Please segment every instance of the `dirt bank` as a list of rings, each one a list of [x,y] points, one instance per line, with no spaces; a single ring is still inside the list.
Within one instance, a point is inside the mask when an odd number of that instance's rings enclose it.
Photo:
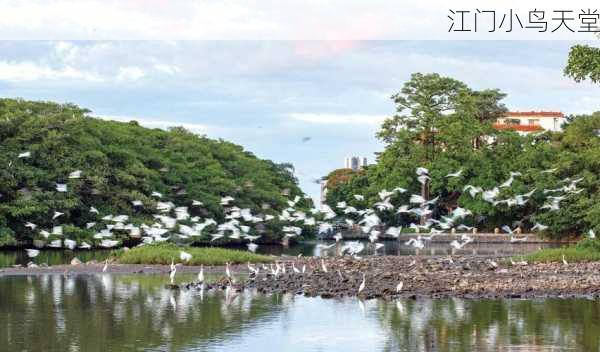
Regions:
[[[346,258],[324,258],[326,273],[323,268],[321,258],[282,258],[281,265],[286,267],[286,272],[273,275],[269,266],[257,265],[259,272],[255,277],[239,280],[233,285],[236,290],[254,289],[262,293],[293,293],[328,298],[348,296],[358,296],[363,298],[428,297],[499,298],[552,297],[600,297],[600,262],[572,264],[544,263],[521,265],[512,265],[507,257],[463,256],[424,257],[412,256],[374,256],[360,259]],[[0,276],[18,275],[64,274],[71,275],[97,273],[101,272],[103,264],[66,265],[43,268],[0,268]],[[169,265],[125,265],[111,264],[108,269],[109,273],[167,274],[169,270]],[[233,274],[248,274],[247,265],[237,265],[231,267]],[[200,267],[178,266],[178,273],[197,273]],[[224,266],[205,267],[205,273],[224,274]],[[204,288],[224,288],[228,281],[220,279],[215,286],[213,282]],[[195,289],[200,288],[194,283],[190,283],[179,288]],[[365,273],[365,287],[359,294],[358,290]],[[304,267],[305,273],[295,273],[292,264],[301,272]],[[399,283],[403,283],[401,290],[397,291]]]

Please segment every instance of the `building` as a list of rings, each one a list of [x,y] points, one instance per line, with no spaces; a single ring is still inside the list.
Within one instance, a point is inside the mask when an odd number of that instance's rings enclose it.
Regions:
[[[350,169],[353,171],[357,171],[367,166],[368,161],[366,157],[355,156],[345,157],[344,165],[344,169],[340,169],[335,170],[332,172],[343,172],[348,173],[343,170],[346,169]],[[325,203],[327,192],[327,187],[328,181],[327,177],[324,177],[319,181],[320,185],[320,200],[321,204]]]
[[[354,171],[356,171],[363,167],[367,166],[367,158],[365,157],[353,156],[349,157],[345,157],[345,168],[350,169]]]
[[[320,180],[320,204],[324,204],[326,199],[327,191],[327,180],[328,179],[324,178]]]
[[[544,111],[539,111],[517,112],[508,112],[504,117],[497,119],[493,126],[497,129],[501,130],[508,129],[514,130],[521,134],[527,134],[532,132],[551,131],[555,132],[562,131],[562,126],[566,121],[566,117],[562,112]]]

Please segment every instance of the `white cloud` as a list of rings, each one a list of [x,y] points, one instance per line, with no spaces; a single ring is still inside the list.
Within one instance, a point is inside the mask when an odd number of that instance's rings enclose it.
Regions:
[[[157,63],[152,67],[158,71],[171,75],[174,75],[181,72],[181,70],[178,66],[161,63]]]
[[[141,68],[133,66],[128,66],[130,67],[119,67],[119,69],[116,78],[119,81],[134,81],[142,78],[147,75],[146,74]]]
[[[5,81],[18,82],[25,81],[48,80],[79,80],[97,82],[104,80],[101,77],[91,72],[87,72],[70,66],[65,66],[58,68],[54,68],[47,65],[29,61],[14,62],[10,61],[0,61],[0,81]]]
[[[166,130],[171,127],[182,127],[192,132],[200,134],[206,134],[209,129],[207,125],[195,123],[189,123],[165,120],[158,119],[145,117],[128,116],[120,115],[100,115],[95,117],[97,117],[105,120],[109,120],[123,122],[136,121],[142,126],[150,128],[158,128]]]
[[[287,115],[296,120],[318,124],[340,124],[379,125],[389,116],[375,115],[353,114],[342,114],[320,113],[291,113]]]

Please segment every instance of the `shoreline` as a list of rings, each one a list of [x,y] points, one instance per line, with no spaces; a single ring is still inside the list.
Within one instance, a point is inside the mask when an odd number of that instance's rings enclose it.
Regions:
[[[327,271],[323,271],[321,257],[281,257],[279,262],[286,265],[286,273],[279,273],[276,278],[269,269],[265,270],[261,264],[257,265],[261,269],[258,275],[231,285],[235,290],[252,289],[264,294],[292,293],[313,297],[331,298],[348,297],[393,299],[398,297],[411,298],[425,297],[432,298],[499,298],[600,297],[600,262],[576,263],[565,265],[561,263],[539,263],[523,265],[510,265],[509,256],[454,256],[373,256],[356,259],[347,257],[323,258]],[[77,265],[63,265],[33,268],[0,268],[0,278],[11,276],[58,274],[74,275],[101,274],[103,264],[89,263]],[[109,264],[108,274],[165,274],[165,285],[168,281],[169,265]],[[205,289],[226,289],[225,266],[204,266],[205,273],[223,275],[214,283],[207,283]],[[231,265],[232,272],[236,275],[249,275],[247,264]],[[200,266],[177,266],[178,273],[198,273]],[[199,284],[191,282],[172,287],[179,289],[200,289]],[[365,289],[359,293],[358,289],[365,273]],[[306,268],[305,274],[293,273],[292,264],[299,270]],[[403,285],[401,292],[395,290],[401,281]]]
[[[455,240],[459,240],[462,236],[466,235],[474,239],[475,242],[496,244],[500,243],[507,244],[513,243],[524,244],[570,244],[578,242],[581,239],[572,237],[561,239],[544,238],[534,233],[526,233],[515,235],[516,238],[526,240],[519,240],[514,242],[510,242],[508,233],[494,233],[484,232],[475,234],[464,232],[458,232],[456,233],[445,233],[435,234],[430,241],[433,243],[449,243]],[[270,246],[290,247],[295,245],[315,243],[322,241],[333,242],[335,239],[328,237],[310,238],[285,245],[279,241],[264,243],[257,242],[259,245]],[[396,241],[400,242],[409,240],[420,236],[429,237],[431,233],[403,233],[397,238],[383,234],[378,238],[385,242],[391,242]],[[344,233],[344,241],[369,241],[368,234],[350,232]],[[247,248],[242,244],[218,245],[216,246],[210,243],[203,243],[193,246],[200,248],[216,247],[237,250]],[[15,245],[0,246],[0,251],[4,251],[23,250],[27,248],[38,248],[32,245],[19,244]],[[93,251],[111,251],[121,249],[128,246],[110,248],[96,247],[91,249]],[[63,248],[56,249],[44,247],[43,250],[60,251],[68,250]],[[90,249],[76,249],[76,252],[80,251],[83,252],[90,251]]]

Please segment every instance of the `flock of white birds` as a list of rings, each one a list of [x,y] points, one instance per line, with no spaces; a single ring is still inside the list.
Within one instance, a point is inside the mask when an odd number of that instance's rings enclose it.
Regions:
[[[425,243],[440,233],[462,231],[461,237],[449,243],[452,248],[459,249],[474,240],[470,234],[475,229],[461,222],[468,216],[473,216],[472,210],[458,206],[449,214],[436,219],[431,216],[440,196],[428,200],[416,193],[409,196],[408,204],[395,205],[391,202],[395,195],[408,192],[405,188],[397,187],[390,191],[384,189],[378,193],[379,199],[372,206],[358,209],[343,202],[336,203],[336,211],[324,203],[320,209],[314,208],[304,211],[295,207],[302,197],[287,200],[288,206],[277,215],[255,214],[248,208],[240,208],[234,205],[235,199],[230,196],[221,197],[220,203],[224,210],[224,222],[218,223],[214,219],[191,216],[187,206],[176,206],[172,201],[163,201],[163,194],[153,191],[151,197],[156,199],[155,206],[154,223],[135,225],[129,222],[129,216],[121,214],[101,214],[93,205],[88,211],[97,217],[98,221],[86,223],[86,228],[97,231],[93,236],[97,246],[104,248],[112,248],[122,244],[115,236],[115,231],[128,232],[130,237],[141,239],[140,245],[170,241],[179,242],[208,235],[213,242],[220,239],[244,242],[252,253],[259,247],[255,242],[261,237],[260,231],[251,231],[253,225],[275,221],[286,224],[282,227],[283,236],[289,238],[300,236],[304,226],[316,227],[319,234],[334,233],[334,222],[343,217],[346,224],[351,227],[358,226],[377,250],[383,247],[381,240],[383,235],[400,238],[402,227],[388,226],[381,221],[378,211],[393,211],[397,214],[412,214],[421,220],[420,224],[412,223],[409,227],[416,233],[429,233],[412,238],[405,243],[418,249],[425,247]],[[550,211],[559,210],[561,202],[568,196],[583,191],[576,186],[583,178],[561,180],[558,188],[531,191],[505,199],[498,199],[501,189],[510,187],[515,178],[522,176],[520,172],[510,172],[509,178],[498,186],[488,189],[472,185],[465,185],[462,190],[472,197],[478,197],[494,205],[504,204],[509,207],[517,207],[525,205],[535,192],[543,192],[547,201],[540,209]],[[51,248],[90,249],[93,245],[84,241],[78,242],[63,235],[63,227],[58,224],[49,229],[42,229],[30,221],[24,225],[32,231],[36,231],[46,241],[45,245]],[[340,253],[356,256],[364,250],[364,244],[357,241],[344,243]],[[425,184],[431,180],[427,168],[417,167],[416,174],[418,182]],[[505,224],[501,229],[506,232],[511,242],[526,240],[516,236],[515,230]],[[67,192],[69,187],[67,183],[56,183],[56,192]],[[74,170],[68,175],[69,179],[82,178],[82,170]],[[51,219],[58,223],[64,213],[56,210]],[[547,229],[546,225],[536,223],[531,230],[540,231]],[[39,254],[38,249],[27,249],[28,255],[33,258]],[[463,169],[446,175],[447,178],[460,177]],[[132,200],[132,207],[144,207],[142,200]],[[193,200],[190,207],[203,207],[202,201]],[[339,231],[333,237],[337,243],[344,238]],[[31,152],[22,152],[17,158],[30,158]],[[364,195],[354,194],[354,198],[359,201],[366,200]],[[548,169],[541,173],[553,173],[557,169]],[[181,260],[186,261],[192,258],[183,254]],[[319,245],[324,250],[334,245]],[[590,229],[589,236],[596,237]]]

